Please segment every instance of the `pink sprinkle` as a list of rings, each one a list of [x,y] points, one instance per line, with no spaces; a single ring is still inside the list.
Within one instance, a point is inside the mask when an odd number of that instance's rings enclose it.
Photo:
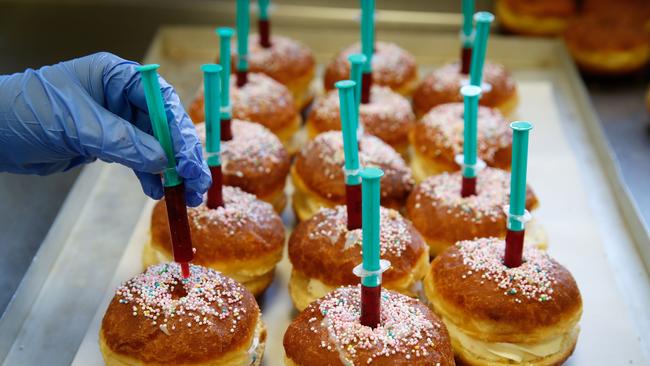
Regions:
[[[278,129],[273,126],[278,126],[278,121],[290,121],[297,117],[292,95],[286,87],[273,79],[261,73],[248,73],[248,82],[241,88],[236,88],[235,75],[231,76],[231,98],[233,109],[233,117],[240,119],[247,120],[259,123],[273,130]],[[285,127],[283,122],[281,127]]]
[[[364,135],[360,141],[360,145],[359,158],[361,166],[366,167],[374,166],[383,168],[385,175],[385,180],[392,180],[389,176],[399,177],[405,185],[413,185],[413,178],[410,170],[401,156],[393,149],[388,145],[376,137],[371,135]],[[312,154],[314,150],[318,151],[318,157],[323,161],[331,165],[325,173],[333,180],[339,180],[343,181],[343,168],[345,159],[343,149],[342,133],[335,131],[328,131],[320,134],[313,140],[308,143],[301,151],[302,157]]]
[[[435,70],[424,79],[423,85],[427,88],[439,93],[445,93],[451,91],[458,91],[455,94],[457,102],[462,102],[462,97],[459,91],[461,87],[467,83],[468,77],[460,73],[460,65],[457,61],[445,65]],[[505,80],[508,89],[514,88],[514,80],[509,76],[507,71],[503,65],[492,63],[488,61],[484,63],[483,76],[483,80],[487,83],[493,83],[497,80]]]
[[[314,59],[310,49],[298,42],[289,38],[277,35],[273,35],[271,40],[272,44],[270,48],[265,48],[260,45],[258,34],[253,34],[249,36],[248,46],[249,48],[248,58],[249,64],[251,70],[259,70],[272,77],[283,84],[291,83],[295,77],[303,76],[306,71],[314,65]],[[237,56],[237,45],[234,41],[231,50],[233,56]]]
[[[361,249],[362,243],[362,233],[361,229],[349,231],[347,228],[347,212],[345,206],[338,206],[333,209],[327,208],[323,208],[319,213],[324,218],[314,228],[309,234],[309,239],[324,238],[329,239],[332,244],[336,244],[341,236],[346,236],[346,249],[355,246]],[[400,256],[412,240],[410,232],[405,219],[395,210],[388,208],[380,207],[380,254],[385,257],[388,252],[393,256]]]
[[[368,133],[379,136],[384,136],[392,134],[405,134],[410,122],[415,120],[410,104],[406,98],[394,92],[387,87],[372,85],[370,103],[360,105],[359,116],[360,122]],[[341,130],[339,99],[338,90],[332,90],[322,97],[318,99],[311,113],[310,118],[321,121],[329,121],[328,125],[318,126],[324,130]],[[375,125],[368,125],[371,121]]]
[[[233,139],[229,141],[221,141],[221,151],[222,169],[225,174],[237,174],[237,167],[257,167],[258,172],[262,173],[264,168],[262,162],[266,164],[272,162],[274,166],[280,166],[287,155],[286,151],[280,141],[270,130],[259,124],[247,121],[234,119],[231,123],[231,127],[233,135]],[[206,131],[205,123],[195,124],[199,137],[204,148],[205,148]]]
[[[224,206],[213,209],[209,209],[206,205],[205,201],[197,207],[188,209],[188,215],[194,227],[200,229],[204,227],[209,223],[212,225],[222,226],[228,229],[227,232],[233,236],[240,234],[242,229],[252,223],[256,226],[262,227],[267,226],[274,226],[277,224],[275,212],[271,204],[257,199],[254,195],[244,192],[239,187],[223,186],[223,192]]]
[[[519,295],[542,302],[552,300],[554,278],[552,273],[556,265],[545,252],[530,246],[524,246],[523,263],[520,267],[510,268],[503,264],[503,257],[505,249],[505,241],[497,238],[480,238],[474,240],[458,242],[457,246],[463,258],[463,263],[471,269],[463,277],[478,276],[483,279],[496,283],[497,287],[504,290],[504,296],[515,296]]]
[[[231,101],[233,118],[256,122],[272,130],[276,130],[284,127],[298,117],[294,104],[293,98],[290,92],[286,87],[265,74],[259,73],[249,73],[247,83],[241,88],[236,87],[236,77],[231,74]],[[197,98],[203,99],[204,93],[204,88],[202,83],[197,92]],[[200,115],[203,116],[203,105],[204,101],[202,99]]]
[[[432,109],[418,122],[424,125],[425,140],[430,143],[417,146],[423,151],[433,150],[433,155],[437,156],[442,154],[443,149],[451,149],[454,155],[463,153],[464,127],[464,105],[460,103],[449,103],[437,106]],[[498,110],[480,106],[478,112],[477,132],[478,136],[478,153],[481,158],[489,161],[493,159],[496,152],[510,146],[512,141],[512,131],[504,118]]]
[[[395,44],[391,43],[378,41],[375,45],[375,52],[372,58],[373,80],[380,85],[388,85],[401,84],[413,76],[413,72],[416,67],[415,57]],[[334,61],[334,65],[337,75],[348,75],[350,67],[348,57],[351,53],[360,53],[360,44],[356,43],[343,50]]]
[[[453,211],[453,216],[463,218],[466,222],[481,223],[487,220],[494,222],[505,217],[503,207],[508,204],[510,187],[510,174],[502,169],[486,168],[479,172],[477,180],[477,194],[463,198],[460,193],[461,179],[461,172],[444,173],[430,177],[423,181],[416,190],[416,206],[421,207],[424,203],[422,201],[423,195],[429,198],[431,204],[452,208],[461,208]]]
[[[383,290],[381,296],[381,324],[375,329],[362,325],[359,321],[360,311],[360,286],[340,287],[316,303],[320,312],[324,318],[321,326],[326,328],[330,336],[327,342],[323,342],[321,346],[325,348],[334,347],[346,359],[353,363],[358,354],[358,350],[377,349],[370,357],[375,358],[397,354],[405,355],[407,359],[421,357],[422,351],[433,352],[433,340],[438,328],[419,308],[414,307],[411,299],[404,295],[395,292]]]
[[[119,302],[132,308],[134,317],[142,316],[150,320],[166,323],[168,319],[178,316],[182,317],[187,326],[191,327],[193,323],[197,325],[212,325],[216,319],[224,320],[236,316],[243,304],[243,288],[231,279],[214,270],[200,266],[190,265],[190,277],[186,279],[182,278],[179,265],[175,263],[166,263],[152,266],[144,272],[124,283],[115,291]],[[183,287],[186,296],[176,297],[172,295],[176,287]],[[169,330],[165,325],[161,331]],[[203,318],[194,315],[202,314]]]

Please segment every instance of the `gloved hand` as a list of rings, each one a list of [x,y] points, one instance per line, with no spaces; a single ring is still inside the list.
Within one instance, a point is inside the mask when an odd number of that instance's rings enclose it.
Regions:
[[[163,195],[160,173],[165,169],[167,160],[161,146],[153,136],[140,75],[136,70],[137,63],[127,61],[109,53],[99,53],[35,70],[29,69],[23,73],[0,76],[0,171],[45,175],[70,169],[78,165],[99,159],[108,162],[116,162],[132,168],[140,181],[145,194],[159,200]],[[209,170],[202,156],[202,149],[194,127],[172,87],[160,77],[160,82],[177,161],[177,171],[185,181],[187,204],[197,206],[212,182]]]

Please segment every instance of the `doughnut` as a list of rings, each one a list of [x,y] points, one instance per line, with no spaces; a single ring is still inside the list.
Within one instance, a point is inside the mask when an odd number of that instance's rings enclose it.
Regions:
[[[249,73],[247,82],[242,88],[236,87],[236,77],[231,74],[230,83],[232,114],[232,118],[256,122],[271,130],[280,140],[290,153],[296,149],[294,136],[301,126],[301,119],[294,105],[292,95],[287,88],[266,75],[259,73]],[[201,86],[189,108],[189,115],[195,123],[203,122],[205,118],[204,111],[204,97],[203,86]]]
[[[232,139],[228,141],[221,141],[221,156],[223,180],[223,185],[239,187],[246,192],[253,194],[262,200],[271,204],[279,214],[283,211],[287,200],[284,190],[287,176],[290,169],[290,156],[277,137],[266,128],[259,124],[241,120],[233,120],[231,123]],[[200,123],[195,126],[201,142],[205,147],[205,123]]]
[[[460,193],[462,178],[461,172],[445,173],[429,177],[415,187],[407,202],[407,216],[429,245],[432,256],[438,254],[458,241],[473,239],[477,237],[505,237],[507,216],[503,209],[509,203],[510,181],[510,173],[502,170],[488,167],[479,172],[477,178],[476,195],[462,197]],[[526,233],[526,244],[546,248],[546,237],[542,229],[536,226],[534,221],[528,223]],[[529,211],[535,209],[538,205],[538,201],[532,190],[528,186],[526,201],[526,207]]]
[[[313,52],[303,44],[287,37],[275,35],[271,35],[271,47],[266,48],[261,46],[258,34],[251,34],[248,39],[248,54],[249,72],[265,74],[288,88],[292,95],[296,108],[301,110],[312,101],[313,95],[310,89],[315,73],[316,64]],[[237,45],[234,41],[231,50],[232,65],[236,65],[237,59]]]
[[[291,169],[291,176],[294,187],[293,200],[293,207],[298,219],[303,221],[314,215],[322,207],[332,207],[345,204],[344,161],[342,134],[336,131],[329,131],[319,135],[314,139],[307,143],[296,157],[294,164]],[[359,157],[361,166],[373,166],[381,168],[385,174],[382,178],[381,189],[381,202],[382,206],[400,210],[403,206],[414,184],[411,172],[402,157],[388,145],[375,136],[369,135],[363,135],[359,141]]]
[[[224,206],[213,209],[208,208],[205,203],[193,208],[188,208],[188,216],[195,254],[193,263],[215,269],[236,280],[257,296],[263,293],[273,280],[276,264],[281,260],[285,238],[285,230],[281,219],[269,204],[260,200],[236,187],[223,186]],[[145,267],[154,264],[173,260],[171,239],[165,201],[162,199],[154,206],[151,222],[151,241],[145,245],[143,259]]]
[[[447,171],[451,172],[461,169],[455,161],[456,155],[463,153],[464,111],[464,103],[449,103],[437,106],[432,109],[417,122],[409,133],[409,138],[412,148],[412,157],[410,163],[416,181],[422,181],[427,177]],[[511,161],[512,130],[509,127],[507,122],[498,110],[480,106],[478,110],[477,124],[478,130],[478,156],[490,166],[509,170]]]
[[[353,268],[362,262],[361,248],[362,240],[361,229],[347,230],[347,213],[345,205],[334,208],[323,208],[310,218],[298,224],[289,239],[288,254],[293,267],[289,287],[289,291],[297,310],[303,310],[312,302],[341,286],[357,284],[360,280],[352,272]],[[428,247],[414,227],[395,210],[382,207],[380,211],[380,253],[382,258],[390,261],[391,265],[390,269],[384,273],[382,286],[413,297],[418,295],[421,281],[428,271],[429,261]]]
[[[582,71],[595,74],[612,75],[626,74],[643,69],[650,60],[650,22],[635,14],[630,15],[611,12],[595,12],[573,19],[564,33],[565,44],[575,61]]]
[[[650,26],[650,4],[645,0],[620,0],[613,2],[609,0],[582,0],[581,8],[582,14],[603,14],[612,13],[621,15],[625,17],[636,17],[637,19],[645,22],[646,30],[650,30],[646,27]]]
[[[366,133],[376,136],[399,152],[403,156],[407,156],[408,140],[407,133],[416,120],[409,101],[401,95],[394,92],[389,87],[376,86],[372,85],[369,103],[359,105],[359,119]],[[332,90],[322,97],[318,99],[307,117],[306,127],[310,140],[322,132],[333,130],[341,131],[341,126],[338,90]]]
[[[554,36],[561,35],[565,29],[571,17],[577,13],[576,4],[575,0],[497,0],[495,7],[496,15],[500,25],[504,28],[511,32],[524,35],[543,36]]]
[[[359,322],[361,286],[343,287],[312,303],[293,320],[284,336],[285,366],[328,366],[363,365],[386,366],[450,366],[454,365],[454,357],[447,330],[441,320],[422,303],[417,300],[387,289],[382,289],[381,300],[381,324],[374,329],[363,325]]]
[[[194,365],[198,366],[219,365],[229,366],[240,365],[260,365],[266,342],[266,331],[256,299],[243,286],[214,270],[190,264],[190,278],[182,279],[179,266],[173,262],[148,267],[146,271],[128,280],[118,288],[104,315],[99,335],[100,350],[107,366],[125,366],[129,365],[150,366]]]
[[[487,366],[523,365],[540,366],[561,365],[572,354],[578,338],[579,322],[582,312],[582,299],[576,283],[570,272],[544,252],[529,246],[524,248],[522,266],[509,268],[503,264],[504,240],[495,238],[481,238],[469,241],[462,241],[446,250],[433,260],[430,270],[425,280],[426,297],[435,312],[440,316],[447,327],[457,359],[464,365]]]
[[[415,57],[394,43],[382,42],[378,41],[375,45],[375,50],[372,59],[372,79],[373,85],[379,85],[386,86],[398,93],[407,96],[411,95],[418,82],[418,72]],[[334,89],[334,84],[338,81],[348,79],[350,74],[350,65],[347,57],[352,54],[361,52],[360,45],[361,44],[357,43],[341,51],[327,66],[324,75],[324,86],[325,90],[330,90]]]
[[[442,66],[426,76],[419,85],[413,95],[413,104],[415,113],[419,117],[425,114],[432,108],[441,104],[464,101],[459,89],[468,83],[469,75],[465,75],[460,72],[460,65],[457,61]],[[480,104],[492,108],[498,108],[505,116],[513,111],[517,105],[518,101],[516,84],[509,72],[503,65],[486,61],[483,70],[483,92],[480,99]]]

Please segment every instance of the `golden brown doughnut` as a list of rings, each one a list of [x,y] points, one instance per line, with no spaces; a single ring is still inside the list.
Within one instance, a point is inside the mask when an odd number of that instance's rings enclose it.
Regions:
[[[335,366],[342,365],[407,366],[454,366],[454,359],[447,331],[441,320],[419,301],[389,290],[382,289],[381,310],[381,324],[375,329],[361,325],[358,320],[360,309],[360,285],[340,288],[312,304],[297,316],[288,328],[284,336],[285,366]]]
[[[315,215],[299,224],[294,230],[289,240],[288,251],[293,268],[289,288],[294,304],[298,310],[302,310],[313,301],[340,286],[358,284],[360,279],[352,273],[353,268],[362,262],[361,247],[362,238],[361,229],[349,231],[347,227],[347,213],[345,205],[332,208],[323,208]],[[417,296],[420,282],[427,272],[429,260],[428,247],[414,227],[395,210],[382,207],[380,211],[380,237],[381,257],[391,262],[391,268],[383,274],[383,286],[410,296]]]
[[[509,172],[492,168],[486,168],[478,173],[476,190],[478,194],[463,198],[460,193],[461,189],[462,176],[460,172],[439,174],[428,178],[416,186],[407,202],[407,216],[429,244],[432,254],[437,254],[458,241],[472,239],[478,237],[505,237],[507,217],[503,208],[509,203],[510,177]],[[526,208],[531,211],[538,206],[538,200],[529,187],[527,191]],[[545,237],[533,230],[527,230],[527,234],[535,234],[542,236],[533,243],[529,235],[526,242],[542,247],[546,246]]]
[[[277,212],[281,213],[286,205],[286,195],[284,191],[286,180],[290,167],[290,158],[288,153],[276,136],[260,124],[240,120],[231,121],[232,140],[221,142],[221,155],[223,179],[223,184],[229,186],[236,186],[247,192],[255,195],[260,199],[273,205]],[[201,142],[205,147],[205,123],[195,124]]]
[[[167,263],[149,267],[145,272],[134,277],[118,288],[103,318],[99,336],[100,348],[107,366],[121,365],[168,366],[184,364],[201,365],[260,365],[266,341],[266,333],[259,308],[252,294],[238,283],[214,270],[194,265],[190,266],[191,276],[186,280],[182,280],[179,265]]]
[[[432,175],[461,169],[455,161],[456,155],[463,153],[464,107],[463,103],[449,103],[434,107],[415,124],[409,135],[409,139],[413,148],[413,154],[410,164],[416,181],[421,181]],[[509,170],[511,161],[512,130],[509,127],[507,122],[498,110],[480,106],[478,110],[478,156],[490,166]]]
[[[331,131],[320,134],[307,144],[296,157],[295,162],[291,170],[291,175],[294,187],[293,204],[297,215],[300,220],[305,220],[312,216],[322,207],[332,207],[345,203],[344,164],[344,158],[342,136],[341,132]],[[414,184],[410,169],[406,165],[402,157],[388,145],[375,136],[369,135],[362,135],[359,144],[360,148],[359,155],[361,166],[373,166],[381,168],[385,174],[382,178],[381,191],[381,205],[398,210],[403,207]]]
[[[397,45],[392,43],[378,41],[375,45],[375,51],[372,58],[372,75],[373,85],[380,85],[389,87],[398,93],[406,96],[411,95],[417,84],[418,80],[418,71],[415,57]],[[324,86],[325,90],[330,90],[334,89],[334,85],[337,81],[349,79],[350,71],[350,67],[348,56],[354,53],[360,53],[360,44],[357,43],[341,51],[327,66],[324,75]]]
[[[542,251],[529,246],[525,247],[523,255],[524,261],[520,267],[508,268],[503,264],[504,240],[495,238],[483,238],[470,241],[463,241],[451,247],[435,258],[425,281],[426,296],[435,312],[441,317],[448,328],[457,357],[466,365],[530,365],[541,366],[560,365],[570,356],[575,346],[579,330],[578,322],[582,312],[582,299],[575,281],[570,272]]]
[[[617,14],[626,17],[635,17],[640,20],[646,22],[646,26],[648,26],[650,22],[650,4],[645,0],[619,0],[615,1],[607,0],[582,0],[581,8],[582,14]]]
[[[565,42],[569,51],[580,68],[589,73],[611,75],[625,74],[643,69],[650,60],[650,27],[646,26],[647,19],[643,19],[634,14],[628,15],[615,12],[596,12],[573,19],[564,33]]]
[[[501,26],[514,33],[526,35],[543,36],[551,36],[560,35],[566,27],[568,22],[576,13],[576,2],[573,0],[497,0],[495,8],[497,17]]]
[[[231,74],[231,94],[232,118],[255,122],[260,124],[272,131],[280,140],[290,153],[295,149],[293,138],[295,133],[300,129],[301,119],[295,107],[291,94],[287,88],[266,75],[259,73],[249,73],[247,83],[241,88],[236,87],[236,77]],[[189,115],[195,123],[203,122],[205,118],[204,111],[204,97],[203,86],[202,84],[189,108]]]
[[[402,155],[406,156],[408,144],[407,133],[416,120],[409,101],[401,95],[394,92],[389,87],[372,86],[370,96],[370,102],[366,104],[362,103],[359,108],[359,119],[366,133],[376,136],[391,146]],[[320,133],[332,130],[340,131],[341,127],[338,90],[332,90],[322,97],[318,99],[308,116],[306,124],[309,137],[311,140]]]
[[[460,88],[468,83],[469,76],[461,74],[459,62],[453,62],[435,70],[424,78],[417,88],[413,96],[414,111],[419,118],[435,106],[442,104],[463,101]],[[483,76],[483,92],[479,101],[481,105],[493,108],[498,108],[505,116],[514,110],[518,102],[516,83],[506,68],[502,65],[486,61],[484,65]]]
[[[281,259],[284,246],[285,230],[281,219],[269,204],[260,200],[236,187],[223,186],[224,207],[209,209],[204,203],[195,208],[188,208],[188,215],[193,245],[195,252],[193,263],[215,269],[236,280],[241,283],[256,296],[261,294],[271,283],[276,265]],[[151,241],[145,246],[143,258],[145,266],[173,260],[171,239],[165,201],[163,198],[154,206],[151,222]]]
[[[299,42],[284,36],[271,35],[271,48],[261,47],[258,34],[251,34],[248,40],[248,55],[249,71],[253,73],[264,73],[287,87],[291,93],[297,109],[300,110],[310,103],[313,97],[310,87],[315,74],[316,63],[313,52],[306,46]],[[233,42],[231,52],[232,64],[236,65],[238,55],[236,42]]]

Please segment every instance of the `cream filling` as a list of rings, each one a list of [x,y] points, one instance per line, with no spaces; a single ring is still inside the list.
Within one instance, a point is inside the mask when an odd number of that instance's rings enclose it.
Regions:
[[[414,146],[409,146],[411,158],[410,161],[410,167],[416,183],[419,183],[431,176],[440,174],[444,172],[454,171],[444,164],[438,163],[432,159],[429,158],[422,153]]]
[[[325,284],[319,280],[314,278],[310,278],[307,287],[307,292],[312,299],[319,299],[324,296],[337,289],[336,288]],[[420,295],[424,293],[423,288],[422,281],[415,281],[406,288],[404,289],[397,289],[393,288],[393,290],[404,293],[408,292],[407,296],[408,295],[412,297],[421,297]]]
[[[319,280],[312,278],[310,278],[307,287],[307,291],[311,298],[316,299],[323,297],[329,293],[335,290],[336,288],[323,283]],[[423,286],[421,281],[414,281],[408,288],[404,289],[395,289],[401,293],[407,292],[417,297],[423,293]]]
[[[616,69],[622,67],[629,67],[636,66],[645,60],[650,52],[650,48],[645,47],[627,51],[604,51],[600,52],[578,49],[572,46],[572,51],[581,62],[595,67]]]
[[[546,357],[559,352],[562,350],[562,346],[566,338],[579,331],[578,325],[571,332],[557,336],[542,342],[534,343],[521,343],[489,342],[483,341],[469,336],[449,321],[445,320],[445,324],[451,337],[456,340],[467,350],[481,358],[493,361],[498,361],[501,359],[511,360],[516,362],[529,361]]]
[[[253,281],[262,276],[268,273],[274,269],[275,263],[270,268],[267,266],[259,266],[254,268],[242,269],[237,270],[236,273],[229,272],[227,273],[213,264],[208,266],[219,271],[230,277],[238,282],[245,284],[249,282]],[[149,243],[149,245],[154,255],[156,263],[162,263],[169,262],[173,261],[173,257],[163,252]]]
[[[318,212],[321,208],[330,206],[323,201],[310,197],[311,193],[306,192],[301,189],[296,188],[294,191],[294,197],[293,195],[296,210],[300,220],[305,221]]]
[[[417,149],[412,146],[408,148],[411,149],[411,162],[410,166],[412,171],[413,176],[418,183],[424,180],[428,177],[437,173],[438,172],[433,172],[429,171],[425,165],[425,161],[421,154],[417,150]]]
[[[307,291],[312,298],[317,299],[323,297],[335,289],[335,288],[325,284],[319,280],[311,278],[313,279],[310,279],[307,287]]]
[[[153,248],[154,253],[156,261],[159,263],[163,263],[169,261],[169,259],[170,257],[166,255],[156,248]]]
[[[261,320],[258,320],[249,348],[245,352],[241,351],[231,355],[227,355],[221,359],[211,362],[205,363],[205,366],[249,366],[260,365],[263,351],[263,346],[260,342],[260,338],[263,328],[263,324]]]
[[[258,360],[261,356],[259,353],[260,341],[260,337],[262,330],[262,322],[258,320],[255,331],[254,335],[251,341],[251,344],[247,352],[249,358],[249,362],[244,365],[248,366],[251,365],[255,365]]]
[[[423,283],[422,281],[415,281],[409,286],[408,291],[415,296],[415,297],[419,299],[425,299]]]

